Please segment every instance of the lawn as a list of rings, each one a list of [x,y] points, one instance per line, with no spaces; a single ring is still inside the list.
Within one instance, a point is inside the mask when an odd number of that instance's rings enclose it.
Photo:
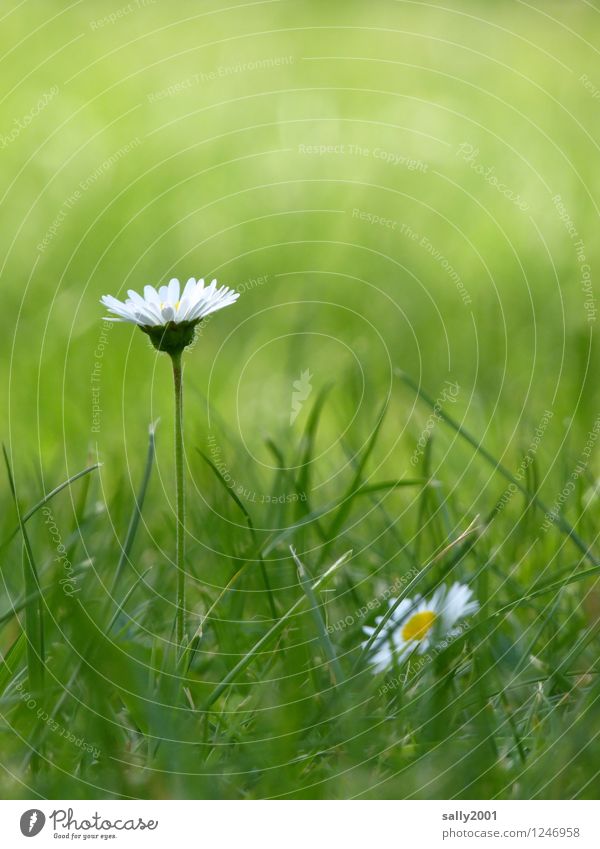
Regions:
[[[597,798],[600,791],[600,586],[600,399],[596,268],[600,268],[600,8],[584,0],[454,0],[450,2],[269,0],[228,5],[202,0],[22,4],[11,0],[1,14],[0,210],[2,214],[0,348],[3,462],[0,525],[0,797],[4,798],[453,798],[476,799]],[[198,324],[195,344],[184,353],[184,461],[186,493],[185,639],[176,639],[176,478],[173,457],[174,405],[170,361],[133,325],[108,322],[100,298],[192,276],[218,280],[241,293],[236,303]],[[392,638],[406,626],[399,612],[457,583],[468,587],[477,609],[402,653]]]

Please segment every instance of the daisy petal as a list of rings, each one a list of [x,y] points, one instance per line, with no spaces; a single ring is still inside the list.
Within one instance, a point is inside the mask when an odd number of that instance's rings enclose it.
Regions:
[[[240,297],[238,293],[226,286],[219,287],[216,279],[212,280],[209,286],[205,286],[205,280],[191,277],[187,281],[182,291],[178,278],[172,278],[167,285],[162,285],[157,289],[150,285],[144,285],[143,295],[130,288],[127,293],[127,300],[123,302],[109,295],[102,296],[101,302],[111,314],[110,320],[131,322],[146,327],[160,327],[169,322],[196,322],[208,315],[234,303]]]
[[[171,305],[175,305],[179,301],[180,297],[180,281],[176,278],[172,278],[168,285],[168,300]]]

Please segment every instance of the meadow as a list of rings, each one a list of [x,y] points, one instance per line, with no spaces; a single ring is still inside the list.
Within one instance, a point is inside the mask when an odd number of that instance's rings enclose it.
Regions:
[[[597,798],[600,790],[600,587],[600,416],[597,270],[600,266],[600,7],[585,0],[455,0],[451,2],[272,0],[231,4],[158,0],[10,3],[0,11],[1,378],[3,465],[0,493],[0,797],[5,798],[311,798],[482,799]],[[185,357],[186,650],[176,647],[175,488],[172,379],[168,359],[133,325],[108,322],[99,298],[191,276],[217,279],[241,293],[236,304],[203,320]],[[480,608],[425,651],[377,665],[367,635],[394,600],[426,598],[456,581],[469,587]]]

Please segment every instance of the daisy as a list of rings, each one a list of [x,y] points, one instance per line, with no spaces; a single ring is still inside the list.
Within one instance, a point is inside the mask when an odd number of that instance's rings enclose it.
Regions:
[[[205,285],[204,279],[190,278],[182,291],[178,279],[172,278],[169,283],[156,289],[149,285],[145,285],[143,297],[132,289],[128,290],[128,298],[123,302],[110,295],[104,295],[100,301],[112,315],[107,317],[108,320],[134,323],[150,336],[152,342],[157,349],[170,353],[178,347],[182,349],[193,341],[196,325],[208,315],[234,303],[240,294],[224,285],[217,287],[217,280],[213,279],[210,285]]]
[[[445,585],[441,585],[428,600],[419,595],[412,599],[403,599],[388,620],[382,633],[383,641],[376,641],[374,654],[372,659],[376,672],[385,668],[391,663],[393,651],[401,662],[414,652],[422,655],[439,640],[458,635],[461,631],[455,627],[458,622],[476,612],[480,605],[472,597],[472,590],[465,585],[455,582],[449,589]],[[375,627],[363,627],[369,637],[375,632],[377,626],[381,624],[384,617],[380,616],[375,619]],[[396,603],[393,599],[389,601],[390,608]]]
[[[215,279],[206,287],[203,279],[190,278],[182,291],[178,279],[174,279],[157,289],[149,285],[145,285],[143,296],[133,290],[128,290],[128,298],[123,302],[110,295],[103,295],[101,302],[111,314],[107,320],[133,323],[149,336],[152,343],[157,350],[168,353],[172,360],[175,394],[175,443],[177,527],[176,544],[177,586],[176,619],[176,636],[179,647],[183,649],[185,636],[185,499],[183,445],[183,373],[182,352],[193,341],[196,327],[207,316],[235,302],[240,294],[225,286],[218,287]]]

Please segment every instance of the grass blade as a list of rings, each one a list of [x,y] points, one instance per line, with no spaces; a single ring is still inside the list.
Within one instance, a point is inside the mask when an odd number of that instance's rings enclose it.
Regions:
[[[39,501],[35,505],[22,515],[20,521],[24,524],[42,507],[63,490],[79,479],[97,469],[103,464],[97,463],[84,469],[72,476],[52,490]],[[19,532],[21,528],[19,524],[10,535],[0,545],[0,550],[6,546]]]
[[[199,454],[212,471],[219,482],[228,495],[234,502],[243,514],[249,529],[254,540],[256,536],[254,525],[249,512],[233,488],[228,486],[222,474],[209,457],[200,448],[196,448]]]
[[[158,421],[151,424],[149,428],[149,435],[146,462],[143,476],[139,491],[136,497],[127,532],[109,595],[112,597],[123,572],[125,565],[129,560],[129,556],[136,536],[142,514],[142,510],[150,478],[155,455],[155,433]]]
[[[84,663],[90,665],[93,660],[93,654],[95,647],[94,641],[87,644],[60,695],[52,708],[51,715],[57,717],[65,702],[72,693]],[[136,588],[141,584],[153,567],[149,567],[138,576],[121,601],[117,605],[117,609],[105,627],[104,635],[108,636],[112,630],[127,602],[133,594]],[[36,757],[36,753],[41,747],[45,739],[50,732],[50,726],[44,723],[36,738],[32,741],[24,761],[25,765]]]
[[[282,630],[286,623],[302,605],[306,600],[306,594],[295,602],[288,610],[241,659],[230,671],[210,695],[205,704],[205,709],[209,708],[220,696],[239,674],[244,671],[256,655]],[[349,551],[344,554],[311,585],[313,592],[326,582],[353,553]]]
[[[501,463],[452,417],[441,409],[437,409],[438,416],[444,421],[481,455],[502,476],[514,485],[526,498],[537,506],[559,528],[568,536],[590,562],[596,566],[600,565],[600,560],[593,553],[590,548],[579,536],[572,526],[562,516],[552,514],[547,506],[535,493],[531,492]],[[411,387],[424,402],[433,409],[436,405],[432,398],[419,387],[410,377],[399,370],[394,371],[404,383]]]
[[[0,659],[0,695],[2,695],[15,676],[23,655],[26,648],[26,640],[25,633],[21,631],[4,656]]]
[[[300,470],[297,481],[297,491],[305,493],[308,500],[308,492],[310,485],[310,477],[312,460],[317,429],[327,396],[333,387],[333,384],[327,382],[321,389],[310,412],[300,444],[302,449],[301,459],[299,464]]]
[[[374,631],[366,642],[357,664],[358,665],[364,656],[366,656],[404,598],[406,598],[435,564],[445,556],[452,549],[463,542],[478,530],[478,524],[479,516],[476,516],[467,528],[456,539],[451,542],[428,562],[419,572],[402,590],[394,602],[387,610],[381,618],[380,623],[376,626]]]
[[[371,435],[356,467],[353,479],[344,497],[342,498],[340,506],[330,525],[328,534],[329,542],[324,547],[323,552],[323,556],[325,556],[332,542],[336,539],[348,516],[352,507],[354,498],[362,488],[361,483],[364,470],[374,448],[384,420],[388,405],[389,398],[385,400],[375,426]]]
[[[247,523],[254,543],[258,551],[258,547],[255,529],[251,516],[244,504],[232,488],[228,486],[222,474],[213,462],[204,452],[197,448],[199,454],[211,469],[227,493],[244,515]],[[271,614],[274,619],[277,618],[277,612],[272,591],[268,577],[263,557],[259,550],[258,556],[260,569],[267,593]]]
[[[368,494],[375,494],[381,491],[389,491],[406,487],[422,486],[428,483],[427,478],[408,478],[404,479],[399,479],[370,484],[366,484],[360,487],[356,490],[355,495],[360,496]]]
[[[344,495],[340,498],[334,500],[321,507],[315,509],[301,519],[270,538],[263,547],[261,556],[266,556],[292,535],[300,529],[310,524],[342,504],[348,496]],[[424,482],[420,479],[407,479],[405,484],[403,481],[385,482],[381,484],[369,484],[358,488],[353,497],[361,497],[365,495],[372,495],[378,491],[384,489],[397,488],[401,485],[412,486],[422,486]]]
[[[328,661],[333,685],[337,685],[343,681],[343,674],[333,645],[327,632],[320,610],[320,604],[311,586],[311,580],[304,565],[299,558],[292,545],[290,551],[297,567],[298,577],[301,588],[304,590],[310,605],[310,611],[316,626],[319,642]]]
[[[27,661],[29,684],[34,693],[40,694],[43,686],[44,672],[44,627],[43,608],[38,575],[32,550],[20,510],[12,471],[6,447],[3,443],[3,453],[7,471],[10,489],[13,497],[20,529],[23,537],[23,566],[25,590],[26,597],[34,597],[25,606],[25,632],[27,640]]]

